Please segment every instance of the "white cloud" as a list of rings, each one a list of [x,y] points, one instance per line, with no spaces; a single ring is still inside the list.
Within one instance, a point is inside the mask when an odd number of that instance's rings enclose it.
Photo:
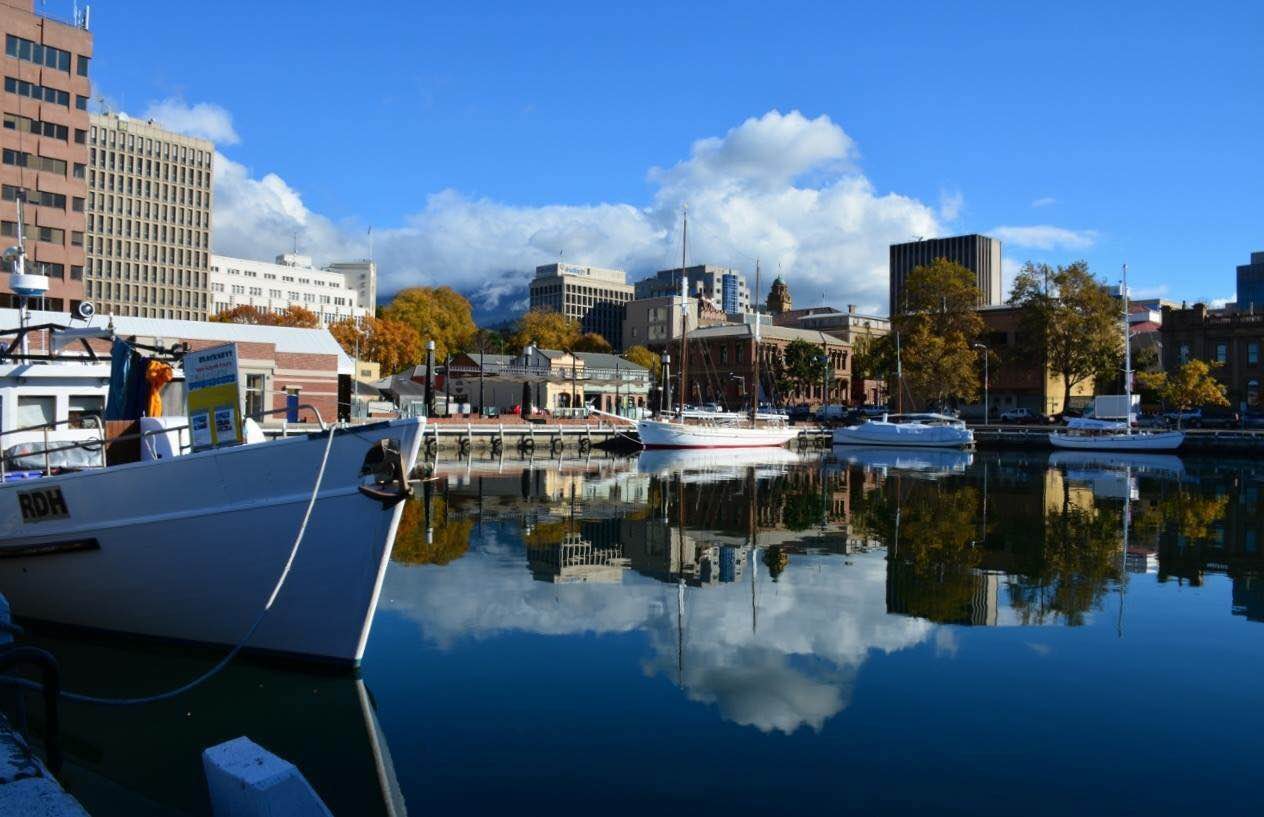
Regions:
[[[1094,230],[1073,230],[1050,225],[1031,225],[1029,226],[999,226],[990,231],[992,235],[1011,245],[1047,250],[1062,249],[1082,249],[1090,247],[1095,243],[1097,234]]]
[[[888,244],[941,233],[941,214],[914,198],[877,190],[855,165],[858,154],[854,141],[830,118],[774,111],[749,119],[720,136],[698,139],[687,158],[669,168],[651,168],[648,177],[658,187],[648,205],[616,202],[582,205],[519,206],[444,190],[428,196],[417,211],[400,217],[401,227],[374,230],[374,245],[385,293],[416,284],[451,284],[493,308],[505,298],[519,298],[535,265],[559,259],[627,269],[631,280],[677,262],[680,245],[680,211],[687,203],[690,216],[690,261],[740,266],[753,286],[754,258],[761,258],[767,271],[779,265],[798,303],[854,303],[866,311],[886,310]],[[306,209],[299,192],[274,174],[256,178],[243,167],[223,158],[216,176],[215,251],[265,259],[290,246],[296,232],[303,250],[320,261],[365,255],[364,225],[339,224]]]
[[[1215,309],[1222,309],[1231,304],[1236,303],[1237,299],[1236,292],[1233,296],[1227,297],[1215,298],[1211,299],[1207,302],[1209,307]]]
[[[167,129],[186,135],[210,140],[218,145],[232,145],[240,143],[240,139],[233,126],[231,114],[220,106],[209,103],[198,103],[191,105],[180,97],[171,97],[151,104],[140,117],[147,120],[152,119]]]
[[[947,222],[955,221],[960,215],[964,207],[964,195],[959,191],[940,191],[939,214],[940,218]]]
[[[1038,208],[1049,206],[1055,204],[1057,200],[1053,197],[1041,197],[1036,199],[1031,202],[1031,207]]]

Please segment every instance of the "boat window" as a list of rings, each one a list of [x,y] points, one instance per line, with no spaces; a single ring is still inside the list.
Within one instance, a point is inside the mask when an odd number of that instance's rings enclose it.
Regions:
[[[54,396],[41,396],[27,395],[18,397],[16,428],[25,428],[54,422],[56,400]]]
[[[95,414],[99,416],[104,411],[104,397],[97,395],[73,395],[68,398],[68,419],[72,428],[83,428],[83,415]]]

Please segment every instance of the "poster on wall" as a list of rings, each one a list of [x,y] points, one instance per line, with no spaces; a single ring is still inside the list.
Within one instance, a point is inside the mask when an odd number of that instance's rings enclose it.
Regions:
[[[237,349],[233,343],[187,353],[183,359],[187,396],[187,408],[194,450],[240,444],[242,440],[238,375]]]

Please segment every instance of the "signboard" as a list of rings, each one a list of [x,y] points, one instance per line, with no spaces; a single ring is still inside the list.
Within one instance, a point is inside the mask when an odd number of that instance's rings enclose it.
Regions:
[[[242,443],[237,352],[235,344],[226,344],[188,353],[183,360],[187,393],[187,408],[194,451],[229,445]]]

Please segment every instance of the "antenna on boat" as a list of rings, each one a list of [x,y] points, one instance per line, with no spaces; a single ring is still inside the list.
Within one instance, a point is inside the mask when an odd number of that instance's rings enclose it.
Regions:
[[[29,343],[25,330],[29,322],[29,298],[42,298],[49,288],[49,280],[46,275],[26,272],[24,225],[24,211],[25,191],[20,189],[15,192],[15,200],[17,211],[17,244],[4,250],[3,255],[4,260],[9,263],[11,273],[9,283],[11,291],[17,296],[18,301],[20,348],[22,357],[29,355]]]
[[[754,312],[755,323],[752,335],[752,375],[753,385],[751,398],[751,423],[753,428],[757,422],[761,384],[759,372],[759,350],[761,315],[759,308],[761,267],[758,257],[756,261],[755,279],[756,301]]]

